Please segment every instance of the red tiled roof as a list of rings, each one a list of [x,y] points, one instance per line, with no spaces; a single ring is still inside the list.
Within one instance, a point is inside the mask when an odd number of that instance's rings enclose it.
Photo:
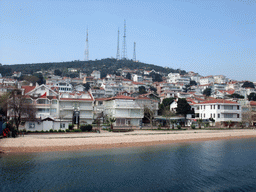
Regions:
[[[214,99],[212,100],[204,101],[198,104],[206,104],[215,103],[219,103],[222,104],[220,103],[231,104],[239,104],[236,102],[222,99]]]
[[[130,100],[135,100],[135,98],[128,96],[123,95],[119,95],[108,99],[109,100],[121,99]]]
[[[69,100],[82,101],[93,101],[93,99],[89,99],[77,98],[60,98],[60,100],[64,100],[69,101]]]
[[[250,105],[252,106],[256,106],[256,101],[250,101]]]
[[[25,94],[33,90],[33,88],[34,90],[36,86],[23,86],[20,88],[24,89],[24,94]]]

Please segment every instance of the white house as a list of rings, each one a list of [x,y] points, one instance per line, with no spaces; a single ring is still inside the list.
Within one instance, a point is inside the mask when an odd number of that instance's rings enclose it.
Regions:
[[[210,100],[194,104],[195,108],[195,113],[198,114],[200,119],[207,119],[211,118],[215,119],[215,122],[225,122],[229,121],[236,122],[241,122],[241,106],[239,103],[227,100],[221,99],[213,99],[215,100]]]
[[[144,115],[144,111],[142,107],[138,105],[138,104],[135,99],[135,98],[127,96],[121,95],[109,99],[105,101],[105,114],[109,117],[113,117],[117,120],[116,121],[113,125],[120,126],[139,126],[141,122]]]

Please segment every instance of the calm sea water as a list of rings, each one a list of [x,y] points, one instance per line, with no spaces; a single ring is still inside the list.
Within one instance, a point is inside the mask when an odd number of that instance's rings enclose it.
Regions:
[[[53,152],[26,154],[4,155],[0,155],[0,191],[89,191],[256,191],[256,139],[244,139],[242,140],[228,140],[200,142],[194,142],[179,144],[173,144],[156,146],[89,151],[69,152]]]

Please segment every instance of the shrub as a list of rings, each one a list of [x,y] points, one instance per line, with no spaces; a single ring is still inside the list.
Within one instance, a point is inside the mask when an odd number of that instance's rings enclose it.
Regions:
[[[193,123],[191,126],[192,129],[195,129],[195,125]]]
[[[72,130],[74,126],[75,125],[69,124],[69,129]]]
[[[66,129],[66,132],[70,132],[70,129]]]
[[[89,132],[92,131],[92,125],[88,124],[90,125],[81,125],[80,127],[81,131],[85,132]]]
[[[36,130],[35,133],[38,133],[40,131]]]
[[[80,129],[75,129],[74,132],[82,132],[82,130]]]
[[[47,130],[44,132],[48,133],[50,131]]]
[[[44,133],[44,130],[42,130],[39,132]]]
[[[26,133],[27,131],[28,130],[24,129],[20,131]]]
[[[31,133],[30,129],[29,131],[28,129],[27,133]]]
[[[58,131],[59,132],[63,132],[60,128]]]
[[[180,129],[181,129],[181,125],[177,125],[177,128]]]
[[[209,123],[205,123],[204,125],[205,129],[207,127],[209,127]]]
[[[56,130],[52,131],[56,133],[58,131]]]
[[[52,133],[53,131],[53,129],[51,129],[48,131]]]

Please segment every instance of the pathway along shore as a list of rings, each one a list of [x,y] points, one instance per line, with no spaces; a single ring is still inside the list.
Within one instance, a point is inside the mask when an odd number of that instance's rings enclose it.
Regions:
[[[192,130],[172,131],[174,130],[166,131],[160,131],[156,130],[152,131],[144,130],[136,130],[132,132],[118,133],[109,132],[93,133],[69,133],[47,134],[28,134],[23,137],[13,138],[6,138],[0,139],[0,151],[5,154],[12,153],[36,152],[59,151],[87,150],[111,148],[131,147],[142,146],[160,145],[161,144],[177,143],[195,141],[203,141],[227,139],[256,138],[256,130],[252,129],[238,129],[236,130]]]

